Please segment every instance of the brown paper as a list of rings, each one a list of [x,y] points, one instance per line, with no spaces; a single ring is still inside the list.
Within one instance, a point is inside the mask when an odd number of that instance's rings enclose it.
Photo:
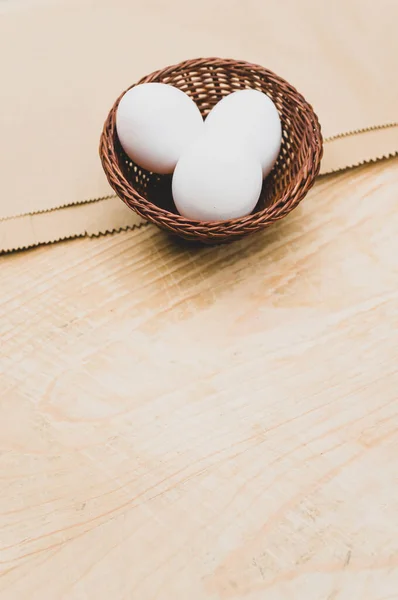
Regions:
[[[187,58],[202,56],[218,56],[238,58],[262,64],[286,78],[300,90],[315,107],[326,137],[398,122],[397,43],[394,29],[398,19],[398,3],[393,0],[337,0],[333,2],[306,0],[203,0],[199,3],[175,0],[4,0],[0,4],[0,44],[1,68],[0,135],[1,193],[0,197],[1,249],[20,247],[77,235],[85,231],[96,233],[129,225],[131,217],[122,205],[124,216],[112,214],[119,201],[82,203],[110,195],[111,191],[105,179],[98,157],[98,140],[107,111],[122,90],[148,72]],[[398,149],[397,127],[389,127],[338,138],[326,144],[322,172],[328,172],[396,153]],[[22,216],[43,212],[46,216],[26,219]],[[79,203],[74,211],[54,210]],[[87,211],[90,219],[90,228],[85,227]]]
[[[364,163],[391,157],[396,155],[398,150],[398,125],[393,125],[381,128],[362,131],[357,133],[339,136],[325,142],[325,153],[321,168],[321,174],[325,174],[360,165]]]
[[[139,227],[147,223],[135,213],[127,208],[119,199],[114,196],[106,199],[79,205],[72,205],[46,212],[24,215],[0,221],[0,253],[9,252],[13,250],[18,250],[56,241],[64,240],[74,237],[95,236]]]

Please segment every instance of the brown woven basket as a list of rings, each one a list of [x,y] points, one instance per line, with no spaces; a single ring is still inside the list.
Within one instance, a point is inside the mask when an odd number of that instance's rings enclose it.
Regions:
[[[259,230],[284,217],[297,206],[312,186],[319,171],[322,154],[322,139],[319,122],[311,106],[290,84],[270,71],[260,66],[228,59],[208,58],[187,61],[164,69],[145,77],[137,83],[154,82],[163,82],[179,88],[193,98],[204,117],[222,97],[237,90],[251,88],[265,92],[276,104],[282,121],[283,137],[280,154],[274,169],[264,182],[259,202],[251,215],[231,220],[214,222],[202,222],[191,220],[177,214],[171,195],[171,176],[160,176],[144,170],[132,162],[124,152],[117,137],[115,123],[116,112],[121,96],[117,99],[106,120],[100,142],[100,154],[104,171],[113,190],[130,208],[149,221],[183,238],[211,243],[228,241]]]

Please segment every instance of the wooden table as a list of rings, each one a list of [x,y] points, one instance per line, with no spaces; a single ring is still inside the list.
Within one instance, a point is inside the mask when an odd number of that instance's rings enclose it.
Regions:
[[[398,159],[321,179],[299,209],[267,231],[228,246],[200,249],[177,244],[153,227],[97,239],[83,239],[1,257],[0,539],[0,600],[377,600],[398,599]]]

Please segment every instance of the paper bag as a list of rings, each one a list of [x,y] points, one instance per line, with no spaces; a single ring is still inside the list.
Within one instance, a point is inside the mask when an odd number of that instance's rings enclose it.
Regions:
[[[329,172],[398,152],[398,97],[397,68],[398,46],[395,28],[398,18],[398,3],[394,0],[338,0],[331,2],[319,0],[204,0],[196,3],[178,0],[4,0],[0,4],[0,48],[1,72],[0,133],[1,139],[0,250],[8,250],[77,235],[93,234],[141,224],[141,220],[114,198],[102,199],[112,195],[98,159],[98,141],[107,112],[120,92],[147,73],[188,58],[217,56],[241,59],[261,64],[273,70],[297,87],[312,104],[320,119],[326,140],[322,172]]]

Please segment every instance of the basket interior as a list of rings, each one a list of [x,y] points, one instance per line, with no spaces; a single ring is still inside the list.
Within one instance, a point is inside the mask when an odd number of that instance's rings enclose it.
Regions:
[[[271,76],[267,77],[261,75],[246,65],[237,63],[233,65],[203,65],[192,68],[179,68],[165,74],[156,75],[146,78],[139,83],[154,81],[170,84],[186,92],[196,103],[204,118],[220,99],[235,91],[245,89],[254,89],[264,92],[273,100],[280,114],[283,134],[280,153],[274,168],[264,181],[261,195],[253,213],[256,213],[276,204],[289,194],[294,186],[299,172],[306,160],[309,146],[307,138],[311,133],[308,127],[308,118],[300,109],[297,99],[297,92],[290,93],[288,84],[282,88],[279,82]],[[172,175],[158,175],[145,170],[131,161],[122,148],[115,132],[114,145],[120,169],[128,181],[144,199],[171,213],[177,214],[171,191]]]

